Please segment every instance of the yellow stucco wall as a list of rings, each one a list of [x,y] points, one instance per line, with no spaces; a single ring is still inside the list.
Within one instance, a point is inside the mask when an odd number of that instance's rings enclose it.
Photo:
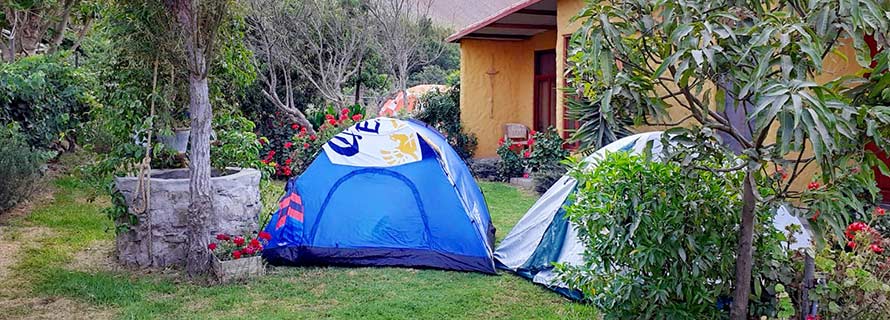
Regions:
[[[531,127],[533,119],[533,94],[534,52],[538,50],[556,49],[557,84],[560,93],[563,86],[565,69],[565,47],[564,38],[577,30],[581,22],[569,21],[586,5],[584,0],[557,0],[557,29],[543,33],[525,41],[461,40],[461,102],[462,120],[468,130],[476,134],[479,140],[476,157],[496,157],[497,140],[503,135],[503,125],[510,122],[521,123]],[[846,60],[833,55],[826,59],[824,72],[815,79],[819,82],[825,82],[846,74],[852,74],[860,70],[854,59],[853,48],[848,45],[840,48],[842,52],[851,59]],[[564,119],[564,94],[557,94],[557,128],[562,132]],[[687,115],[679,108],[671,108],[670,114],[676,121]],[[665,129],[662,127],[638,127],[633,130],[639,132]],[[492,83],[488,71],[497,71]]]
[[[461,117],[465,127],[477,136],[479,144],[475,157],[495,157],[499,139],[503,136],[503,127],[505,123],[520,123],[530,127],[533,121],[534,63],[535,51],[554,49],[556,31],[542,33],[524,41],[505,41],[465,39],[461,41]],[[495,76],[489,76],[489,72],[493,72]]]

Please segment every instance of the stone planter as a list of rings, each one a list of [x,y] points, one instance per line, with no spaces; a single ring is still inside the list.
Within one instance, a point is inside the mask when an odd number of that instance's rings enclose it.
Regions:
[[[165,145],[169,149],[175,151],[179,153],[184,153],[187,151],[188,143],[190,139],[190,128],[181,128],[179,129],[173,129],[173,135],[160,135],[157,137],[159,141]]]
[[[235,280],[247,279],[251,277],[260,276],[265,274],[265,267],[261,256],[257,256],[233,260],[221,261],[214,256],[212,259],[213,263],[213,271],[218,280],[223,283]]]
[[[181,266],[185,264],[188,246],[187,239],[187,219],[190,200],[188,170],[184,169],[152,170],[150,202],[149,209],[144,213],[137,215],[138,223],[116,237],[116,255],[121,264],[142,267],[156,267]],[[228,168],[224,174],[215,171],[211,181],[213,192],[213,211],[206,224],[207,242],[212,241],[214,235],[219,233],[234,234],[249,234],[258,230],[258,219],[261,208],[259,186],[261,173],[253,169]],[[115,182],[117,190],[123,194],[131,214],[138,184],[137,177],[116,177]]]

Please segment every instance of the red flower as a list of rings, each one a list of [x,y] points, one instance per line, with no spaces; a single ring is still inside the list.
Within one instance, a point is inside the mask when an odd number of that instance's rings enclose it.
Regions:
[[[284,163],[289,166],[292,162],[292,159],[288,158],[289,159],[286,159]]]
[[[291,127],[294,131],[295,130],[299,128],[299,125],[297,124],[292,124]]]
[[[347,115],[343,114],[341,114],[339,118],[339,120],[340,122],[345,121],[350,118]]]
[[[352,116],[352,120],[356,122],[360,121],[362,119],[362,115],[360,114],[356,114]]]
[[[249,255],[253,255],[255,253],[255,249],[253,247],[249,247],[243,250],[244,254]]]
[[[301,128],[300,131],[300,135],[305,135],[307,133],[307,129],[304,127],[305,128]]]
[[[335,126],[337,123],[337,121],[333,118],[332,118],[328,120],[328,123]]]
[[[822,213],[818,210],[815,210],[814,214],[812,215],[810,219],[814,221],[818,219],[818,218],[821,214]]]
[[[502,136],[498,141],[498,146],[502,146],[504,144],[505,140],[504,136],[503,138]]]
[[[879,216],[881,216],[885,215],[885,209],[879,207],[875,209],[875,214]]]
[[[284,148],[288,149],[292,147],[293,143],[292,145],[292,142],[289,141],[284,144]]]
[[[531,157],[530,156],[530,151],[525,151],[524,153],[524,157],[527,158]]]
[[[529,173],[523,173],[523,178],[529,178]]]
[[[879,254],[883,252],[885,250],[877,244],[871,244],[870,247],[871,250],[875,253]]]
[[[334,119],[334,116],[330,114],[326,114],[325,117],[326,120],[330,120]]]
[[[343,108],[342,110],[341,108],[340,114],[343,115],[348,115],[350,112],[351,111],[347,108]]]
[[[259,233],[258,237],[262,239],[267,240],[267,241],[271,239],[271,235],[267,232],[265,231],[263,231]]]
[[[228,235],[224,234],[218,234],[217,236],[216,234],[216,239],[219,240],[228,240],[231,238]]]
[[[286,166],[280,171],[282,171],[282,175],[289,176],[291,176],[292,172],[291,168]]]
[[[304,143],[303,145],[304,149],[308,149],[310,146],[310,144],[308,143]]]
[[[273,157],[276,153],[276,151],[274,150],[270,150],[268,154],[269,159],[270,158]]]
[[[232,254],[234,259],[240,259],[242,254],[241,251],[234,251]]]
[[[251,239],[249,243],[249,247],[256,247],[260,245],[258,239],[254,238],[252,239]]]
[[[240,246],[244,245],[245,241],[244,237],[238,236],[234,238],[233,241],[235,245]]]
[[[812,315],[807,315],[806,320],[816,320],[816,317]]]
[[[311,141],[313,141],[317,139],[317,136],[313,134],[314,135],[310,135],[310,137],[309,137]]]
[[[535,130],[531,130],[529,133],[530,136],[534,136],[537,132]]]
[[[851,240],[847,244],[848,247],[852,249],[855,249],[856,245],[856,242]]]
[[[788,178],[788,174],[787,173],[781,166],[777,166],[776,172],[781,175],[781,179],[784,180],[785,180]]]
[[[808,184],[807,187],[810,190],[815,190],[819,188],[820,186],[821,185],[817,182],[812,182]]]
[[[217,244],[215,243],[212,243],[208,244],[208,249],[212,251],[216,249],[217,248]]]

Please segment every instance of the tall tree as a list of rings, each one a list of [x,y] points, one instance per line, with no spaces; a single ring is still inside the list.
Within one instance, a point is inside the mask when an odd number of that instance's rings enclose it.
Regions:
[[[857,50],[856,60],[866,68],[872,60],[862,39],[871,33],[883,48],[888,46],[887,2],[866,0],[792,0],[765,2],[725,0],[662,1],[640,0],[621,0],[605,5],[591,1],[580,15],[584,25],[574,37],[581,44],[572,56],[574,82],[591,102],[590,106],[614,123],[616,114],[632,117],[638,122],[659,125],[685,125],[667,131],[677,146],[693,150],[676,154],[695,158],[694,148],[704,141],[723,141],[733,145],[744,161],[735,166],[724,168],[689,168],[717,172],[743,171],[745,176],[742,188],[742,206],[731,317],[738,320],[747,319],[751,283],[755,212],[799,200],[803,193],[791,187],[809,165],[818,164],[825,183],[834,179],[839,167],[855,159],[867,170],[874,157],[862,153],[865,140],[883,141],[880,133],[888,128],[887,110],[883,108],[865,108],[851,103],[836,90],[817,83],[814,78],[822,72],[824,59],[846,41],[852,42]],[[667,113],[668,108],[679,108],[688,116],[672,122]]]
[[[209,61],[214,58],[215,43],[220,27],[228,18],[231,0],[163,0],[163,5],[167,12],[167,18],[173,22],[174,35],[182,45],[182,65],[188,69],[189,107],[191,133],[190,140],[191,148],[189,153],[190,189],[190,207],[188,221],[188,233],[189,249],[187,263],[188,275],[193,276],[205,273],[210,263],[210,256],[205,247],[209,241],[209,231],[204,227],[212,212],[212,197],[210,151],[210,140],[212,116],[212,107],[210,102],[208,80]]]
[[[347,1],[309,0],[288,0],[284,1],[270,0],[250,0],[250,43],[254,51],[258,66],[262,70],[263,94],[280,109],[293,117],[296,122],[311,129],[312,127],[293,100],[294,74],[310,82],[326,100],[338,106],[344,106],[349,98],[343,88],[360,70],[360,60],[368,49],[369,30],[365,10],[361,5]]]
[[[407,97],[407,87],[411,73],[421,67],[430,63],[438,58],[445,47],[441,41],[431,42],[426,40],[435,33],[429,14],[431,0],[371,0],[370,13],[376,29],[374,47],[393,79],[394,88],[403,92]]]

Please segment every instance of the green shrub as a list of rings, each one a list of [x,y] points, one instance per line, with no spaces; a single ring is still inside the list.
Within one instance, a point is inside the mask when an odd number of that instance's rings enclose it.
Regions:
[[[579,181],[574,202],[567,207],[567,216],[576,225],[580,240],[587,246],[584,256],[585,263],[581,266],[557,266],[564,280],[573,287],[578,289],[604,312],[606,319],[715,319],[728,315],[719,307],[728,307],[726,299],[731,293],[734,275],[736,243],[739,220],[741,174],[716,174],[708,171],[687,173],[678,164],[654,162],[624,153],[612,153],[591,170],[572,169],[571,174]],[[769,214],[763,213],[758,220],[756,245],[758,266],[770,266],[775,259],[784,259],[777,241],[782,235],[771,227]],[[767,302],[775,306],[775,275],[766,276],[756,272],[757,288],[770,288],[771,295],[763,293]]]
[[[501,160],[499,163],[498,172],[499,180],[507,181],[511,178],[522,176],[524,171],[524,161],[520,153],[522,153],[523,149],[521,145],[513,144],[507,144],[502,141],[497,149],[497,153]]]
[[[0,123],[15,122],[19,124],[29,144],[39,148],[50,148],[60,141],[70,142],[85,121],[92,106],[98,105],[92,91],[95,84],[94,78],[82,70],[71,65],[61,56],[38,55],[23,58],[13,63],[0,64]]]
[[[228,167],[255,168],[262,170],[269,167],[262,163],[259,156],[262,145],[257,136],[254,132],[255,124],[243,116],[236,114],[220,114],[214,120],[214,131],[216,134],[216,139],[211,146],[211,164],[214,168],[221,169]]]
[[[459,84],[455,84],[450,90],[444,92],[434,91],[423,96],[418,102],[420,111],[413,117],[435,128],[444,135],[451,147],[458,153],[460,157],[466,160],[472,158],[478,145],[477,137],[473,134],[465,131],[461,122],[460,99],[460,95]]]
[[[21,133],[17,124],[0,126],[0,213],[4,212],[29,197],[37,185],[36,180],[41,176],[44,163],[53,155],[49,152],[37,150],[30,145],[25,135]]]

